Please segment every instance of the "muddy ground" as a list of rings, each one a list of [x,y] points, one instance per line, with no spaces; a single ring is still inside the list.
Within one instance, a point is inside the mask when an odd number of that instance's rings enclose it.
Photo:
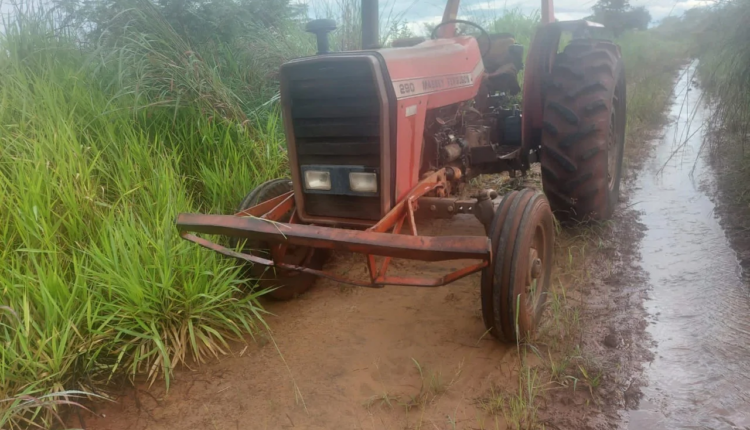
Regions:
[[[480,310],[479,273],[437,290],[391,286],[383,289],[356,289],[321,279],[311,291],[291,303],[268,302],[270,334],[234,346],[232,355],[202,367],[177,369],[168,393],[159,385],[127,387],[115,394],[116,403],[95,405],[95,413],[73,418],[69,424],[93,430],[345,428],[358,429],[393,429],[616,428],[621,421],[621,409],[635,406],[640,394],[642,363],[650,357],[644,336],[643,283],[634,261],[641,232],[636,213],[628,208],[627,190],[615,222],[604,226],[564,229],[558,236],[553,289],[545,322],[536,340],[528,345],[503,345],[485,333]],[[470,215],[419,225],[420,233],[483,235],[482,226]],[[336,254],[326,269],[342,274],[366,276],[362,257]],[[440,274],[447,269],[446,263],[431,264],[396,261],[393,267],[399,273]]]
[[[733,247],[737,253],[744,270],[744,275],[746,279],[750,273],[750,219],[747,215],[750,208],[750,188],[748,180],[750,176],[747,166],[747,159],[750,149],[747,136],[737,130],[728,129],[721,126],[716,118],[711,118],[714,127],[709,130],[709,138],[706,143],[709,163],[716,177],[715,192],[711,194],[716,207],[716,213]]]

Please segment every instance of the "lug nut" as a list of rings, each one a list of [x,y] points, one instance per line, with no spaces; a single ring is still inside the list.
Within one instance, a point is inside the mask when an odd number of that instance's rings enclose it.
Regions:
[[[541,275],[542,268],[542,264],[541,259],[537,258],[532,261],[531,266],[531,275],[532,279],[538,279]]]

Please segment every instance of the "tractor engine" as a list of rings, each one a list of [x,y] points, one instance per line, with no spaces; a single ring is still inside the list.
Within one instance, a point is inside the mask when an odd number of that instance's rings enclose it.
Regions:
[[[485,95],[488,99],[479,103],[475,100],[442,108],[428,115],[425,128],[425,149],[421,171],[426,172],[449,166],[460,169],[465,181],[483,173],[495,173],[506,170],[521,147],[521,117],[518,107],[504,107],[508,102],[504,94],[489,96]],[[508,163],[498,163],[505,158]],[[484,103],[483,112],[478,108]]]
[[[491,35],[489,40],[491,44],[483,59],[487,74],[503,67],[509,71],[484,80],[475,99],[437,109],[428,113],[425,126],[425,144],[427,157],[423,157],[422,170],[426,172],[447,166],[461,169],[464,181],[482,173],[496,173],[517,167],[513,165],[522,143],[521,136],[522,125],[519,106],[513,104],[511,97],[521,91],[515,73],[523,68],[523,47],[516,44],[512,35],[504,33]]]

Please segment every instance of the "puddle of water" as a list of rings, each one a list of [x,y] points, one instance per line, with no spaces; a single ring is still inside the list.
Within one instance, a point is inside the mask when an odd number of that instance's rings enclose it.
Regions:
[[[649,383],[639,409],[629,413],[629,429],[750,429],[750,293],[742,280],[738,260],[714,214],[714,206],[709,197],[713,184],[713,173],[700,154],[704,136],[702,126],[709,116],[709,110],[702,102],[700,89],[691,85],[695,64],[684,70],[675,87],[675,101],[670,114],[671,123],[666,127],[664,136],[657,144],[654,155],[641,172],[632,200],[642,212],[642,221],[648,229],[642,242],[641,265],[649,275],[651,289],[646,307],[653,320],[648,330],[658,345],[655,350],[656,357],[646,372]]]

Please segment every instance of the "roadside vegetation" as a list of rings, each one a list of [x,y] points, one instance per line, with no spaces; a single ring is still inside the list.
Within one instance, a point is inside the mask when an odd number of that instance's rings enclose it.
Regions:
[[[121,377],[168,385],[174,366],[204,362],[228,351],[228,341],[254,335],[265,327],[258,293],[249,292],[235,263],[180,240],[172,224],[177,212],[229,213],[253,185],[286,174],[286,156],[277,105],[276,69],[284,60],[314,52],[314,40],[301,30],[308,12],[283,1],[195,2],[196,10],[179,10],[177,1],[102,0],[94,2],[61,2],[49,10],[32,1],[18,4],[12,18],[4,18],[0,35],[0,281],[0,428],[16,429],[57,425],[60,405],[78,405],[86,396],[106,397],[106,385]],[[547,384],[581,380],[594,390],[595,371],[584,368],[577,339],[581,310],[569,298],[567,290],[587,281],[587,272],[563,270],[552,297],[550,339],[557,339],[544,358],[551,365],[544,375],[527,367],[517,393],[503,393],[502,407],[488,398],[488,408],[502,413],[520,428],[534,427],[536,397]],[[619,38],[628,71],[628,146],[635,149],[659,120],[669,95],[673,75],[683,56],[682,43],[663,36],[658,29],[624,34]],[[335,16],[341,28],[333,37],[332,47],[355,49],[359,35],[356,1],[343,1],[315,14]],[[517,10],[487,19],[489,30],[515,32],[520,43],[528,45],[539,15],[526,16]],[[563,231],[557,258],[584,258],[596,240],[595,235]],[[386,16],[383,41],[411,34],[399,15]],[[430,382],[423,392],[435,394],[441,385]]]
[[[750,131],[750,46],[747,42],[750,36],[746,23],[750,16],[750,2],[735,0],[719,2],[714,7],[693,11],[684,22],[675,24],[683,33],[691,35],[693,54],[698,60],[696,82],[700,83],[711,109],[711,117],[707,124],[697,124],[708,138],[703,153],[707,153],[717,177],[717,210],[733,247],[746,270],[750,267],[750,226],[748,214],[750,207],[750,148],[747,143]]]

